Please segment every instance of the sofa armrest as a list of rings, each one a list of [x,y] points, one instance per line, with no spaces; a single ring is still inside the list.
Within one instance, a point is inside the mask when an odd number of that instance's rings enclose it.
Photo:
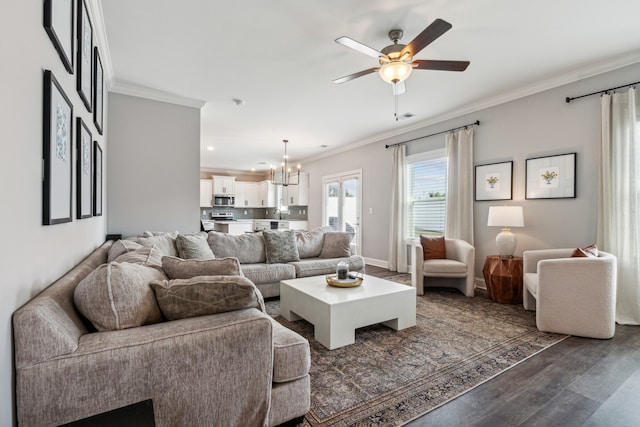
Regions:
[[[417,289],[418,294],[422,294],[419,292],[423,291],[423,287],[424,279],[423,275],[424,261],[424,256],[423,249],[421,245],[419,240],[413,239],[411,246],[411,270],[412,286]]]
[[[523,252],[523,273],[538,273],[538,261],[549,259],[568,258],[571,256],[573,249],[563,248],[561,249],[553,249],[531,250]]]
[[[16,372],[16,391],[19,423],[26,425],[57,425],[111,410],[147,399],[153,399],[156,425],[199,425],[205,420],[215,420],[220,425],[264,425],[267,419],[273,371],[273,337],[272,324],[267,315],[255,309],[245,309],[233,312],[190,318],[118,331],[83,334],[76,352],[40,363],[20,367]],[[44,390],[57,390],[53,394]]]
[[[475,263],[475,248],[470,244],[464,240],[456,239],[445,239],[446,251],[447,259],[455,260],[463,263],[469,267],[473,271]]]

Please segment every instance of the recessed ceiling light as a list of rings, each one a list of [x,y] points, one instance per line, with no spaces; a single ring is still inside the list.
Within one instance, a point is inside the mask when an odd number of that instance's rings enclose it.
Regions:
[[[212,146],[208,146],[207,149],[209,151],[214,151],[214,147]]]
[[[233,98],[232,100],[235,104],[237,107],[241,107],[245,105],[246,102],[244,100],[236,98]]]
[[[325,144],[323,144],[319,147],[323,148],[327,148],[329,146]]]
[[[256,171],[256,168],[251,168],[251,171],[254,172]]]
[[[266,165],[267,163],[263,161],[257,163],[260,165]]]
[[[399,116],[399,119],[402,120],[408,119],[414,117],[415,115],[415,114],[408,112]]]

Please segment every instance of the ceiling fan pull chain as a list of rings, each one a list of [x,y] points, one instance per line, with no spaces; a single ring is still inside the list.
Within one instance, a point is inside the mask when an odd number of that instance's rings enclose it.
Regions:
[[[397,90],[394,96],[395,100],[395,113],[394,111],[395,120],[398,121],[398,97]]]

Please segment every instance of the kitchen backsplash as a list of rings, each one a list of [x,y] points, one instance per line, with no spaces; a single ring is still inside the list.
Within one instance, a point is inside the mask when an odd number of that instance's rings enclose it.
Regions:
[[[211,212],[233,212],[234,219],[277,219],[300,220],[307,220],[307,206],[289,206],[289,210],[288,213],[279,213],[276,208],[241,208],[201,207],[200,210],[202,220],[206,220],[211,219]]]

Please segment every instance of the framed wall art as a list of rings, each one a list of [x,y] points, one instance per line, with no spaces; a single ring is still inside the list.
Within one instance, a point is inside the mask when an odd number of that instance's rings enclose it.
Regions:
[[[94,74],[93,79],[94,85],[93,94],[94,92],[93,113],[94,123],[98,132],[102,135],[103,133],[103,112],[104,76],[104,72],[98,49],[97,47],[94,47]]]
[[[88,218],[92,216],[92,164],[91,160],[92,144],[92,136],[88,128],[79,116],[77,119],[76,132],[77,148],[76,189],[77,197],[76,207],[78,219]]]
[[[475,167],[475,201],[496,200],[512,200],[512,183],[513,161],[503,162],[484,165],[479,165]]]
[[[44,76],[43,115],[43,225],[50,225],[68,222],[72,222],[72,143],[73,105],[51,71],[45,69]]]
[[[78,0],[77,29],[78,48],[77,53],[78,70],[77,75],[77,90],[88,111],[92,112],[92,77],[93,71],[92,67],[93,47],[93,31],[92,26],[86,5],[84,0]]]
[[[62,62],[69,73],[73,74],[74,70],[73,58],[74,46],[74,28],[73,21],[75,0],[44,0],[44,27],[59,55]]]
[[[526,199],[541,199],[572,198],[576,198],[576,153],[566,154],[526,159]]]
[[[102,204],[103,200],[102,191],[102,174],[103,158],[102,160],[103,153],[101,148],[97,141],[93,142],[94,150],[93,159],[94,163],[93,172],[93,216],[101,216],[103,209]]]

